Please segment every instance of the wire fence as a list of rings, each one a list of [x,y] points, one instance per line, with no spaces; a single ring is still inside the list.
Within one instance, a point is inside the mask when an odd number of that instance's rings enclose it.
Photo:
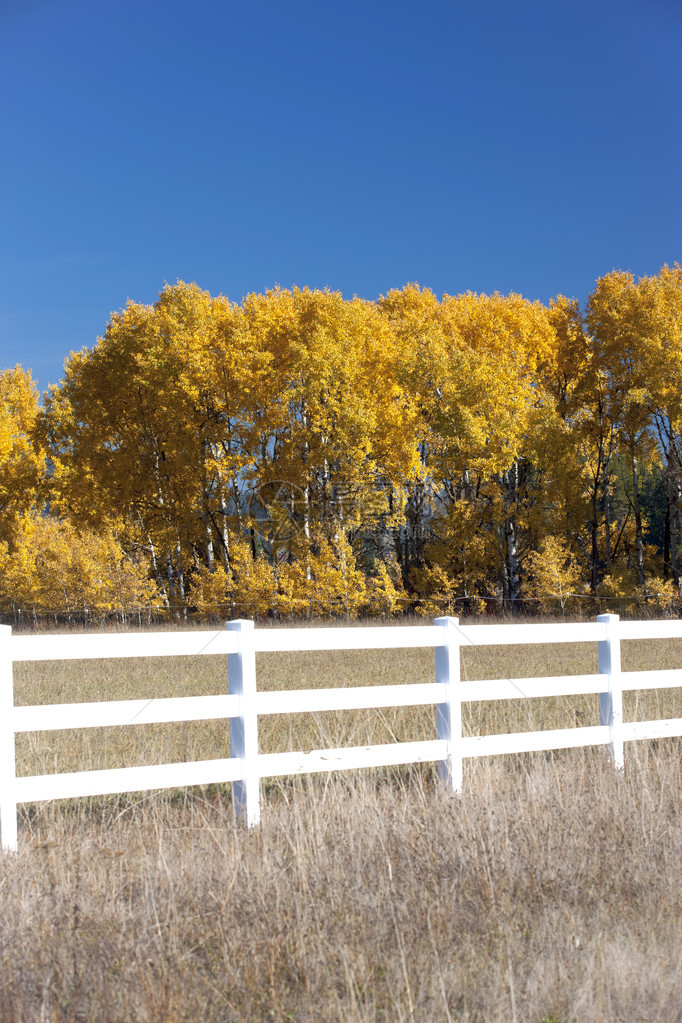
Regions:
[[[263,622],[349,621],[363,619],[390,621],[416,617],[428,618],[438,614],[476,618],[589,620],[599,613],[613,613],[625,618],[672,619],[682,617],[682,600],[665,593],[650,592],[631,595],[594,595],[582,593],[563,594],[561,600],[554,594],[523,596],[512,601],[497,594],[459,596],[397,597],[389,603],[382,597],[363,599],[364,610],[362,614],[349,613],[344,599],[319,601],[311,600],[295,614],[283,614],[274,608],[260,613],[255,610],[253,602],[226,601],[215,604],[215,613],[209,614],[200,611],[189,601],[185,606],[156,604],[101,608],[87,606],[78,608],[12,607],[0,611],[0,622],[21,631],[64,629],[144,628],[193,623],[202,624],[247,617]]]

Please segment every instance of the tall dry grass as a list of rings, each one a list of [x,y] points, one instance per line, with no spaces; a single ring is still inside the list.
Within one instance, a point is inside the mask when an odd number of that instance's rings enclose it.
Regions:
[[[669,1023],[682,1020],[682,827],[680,742],[627,744],[625,775],[617,776],[601,750],[580,750],[466,762],[464,795],[447,796],[429,766],[264,782],[262,827],[252,832],[235,826],[228,787],[45,804],[22,809],[19,854],[0,857],[0,1020],[7,1023],[114,1023],[189,1020],[223,1023],[247,1021],[482,1021]],[[225,657],[17,665],[17,702],[64,702],[227,691]],[[18,736],[19,773],[215,757],[229,750],[227,721]],[[433,680],[433,651],[389,651],[334,654],[279,654],[259,657],[259,686],[273,688]],[[261,719],[261,748],[265,751],[435,736],[432,708]],[[596,671],[594,647],[476,648],[462,652],[464,677],[500,677]],[[599,722],[597,696],[471,706],[465,729],[485,732]],[[682,643],[633,643],[624,645],[624,668],[679,666]],[[628,696],[625,717],[680,716],[680,690]]]
[[[228,794],[219,789],[182,795],[107,800],[46,809],[24,823],[20,853],[0,859],[1,902],[0,1018],[7,1023],[91,1021],[97,1023],[200,1020],[204,1023],[255,1021],[470,1021],[673,1023],[682,1018],[682,820],[679,745],[631,747],[626,774],[619,778],[597,750],[473,765],[463,797],[447,796],[428,770],[389,771],[270,784],[259,830],[235,828]]]

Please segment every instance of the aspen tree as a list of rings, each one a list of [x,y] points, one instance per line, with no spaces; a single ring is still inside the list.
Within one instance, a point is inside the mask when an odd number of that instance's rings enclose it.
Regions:
[[[40,490],[45,478],[46,468],[43,450],[33,435],[35,423],[39,410],[39,398],[37,389],[30,372],[19,366],[0,372],[0,540],[8,541],[20,517],[41,501]]]
[[[652,327],[651,310],[643,299],[643,289],[629,272],[614,271],[598,280],[587,302],[586,322],[594,337],[594,362],[596,371],[602,373],[605,381],[608,415],[614,426],[618,449],[627,456],[631,480],[629,499],[631,503],[635,526],[636,566],[638,585],[643,587],[645,580],[644,557],[644,530],[640,491],[641,470],[657,458],[658,452],[654,430],[652,388],[657,368],[665,365],[658,352],[658,342]]]
[[[116,615],[120,617],[158,609],[159,595],[155,585],[149,580],[146,560],[126,552],[119,541],[114,524],[101,524],[96,531],[86,527],[76,528],[70,521],[34,512],[23,515],[17,523],[11,539],[0,544],[0,606],[3,610],[45,616],[77,617],[78,622],[89,617]]]

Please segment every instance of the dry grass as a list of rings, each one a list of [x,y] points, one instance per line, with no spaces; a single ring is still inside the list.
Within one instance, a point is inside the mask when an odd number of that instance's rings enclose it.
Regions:
[[[464,797],[447,797],[428,772],[412,770],[286,782],[270,786],[259,831],[234,828],[229,796],[222,791],[71,804],[71,813],[47,809],[24,824],[20,854],[0,860],[3,955],[0,965],[0,1018],[7,1023],[94,1021],[98,1023],[194,1020],[210,1023],[253,1021],[482,1021],[669,1023],[682,1019],[682,899],[679,877],[682,836],[679,746],[632,749],[627,774],[619,778],[596,751],[474,765]]]
[[[254,833],[234,826],[229,788],[77,801],[23,809],[19,855],[0,857],[0,1020],[7,1023],[116,1023],[187,1020],[221,1023],[248,1021],[419,1021],[669,1023],[682,1020],[682,890],[679,883],[682,837],[680,742],[627,745],[625,776],[616,775],[599,749],[466,762],[464,796],[447,797],[430,766],[266,782],[262,826]],[[225,658],[206,658],[18,665],[17,702],[63,702],[226,691]],[[22,735],[17,742],[20,773],[214,757],[229,749],[227,722]],[[433,651],[334,653],[261,655],[258,685],[267,688],[433,680]],[[426,708],[355,714],[302,715],[260,721],[263,751],[434,736],[433,710]],[[466,649],[462,672],[468,678],[561,674],[596,671],[594,647]],[[595,696],[472,706],[466,729],[489,732],[598,722]],[[626,643],[624,668],[679,666],[682,643]],[[629,698],[626,717],[680,716],[679,690]]]

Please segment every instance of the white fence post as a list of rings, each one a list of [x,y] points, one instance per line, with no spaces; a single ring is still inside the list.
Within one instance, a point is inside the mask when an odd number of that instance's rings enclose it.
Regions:
[[[618,615],[612,614],[597,615],[597,621],[606,625],[606,640],[598,642],[598,673],[608,675],[608,691],[600,693],[600,724],[609,726],[610,734],[609,751],[615,768],[621,772],[624,768],[624,746],[622,733],[623,715],[620,638],[620,620]]]
[[[439,777],[450,786],[453,792],[461,792],[463,784],[463,768],[461,746],[462,727],[461,700],[459,692],[460,672],[460,646],[459,619],[452,617],[443,617],[434,619],[434,624],[444,628],[445,644],[435,648],[436,682],[446,684],[446,701],[437,705],[437,735],[439,740],[445,740],[447,744],[447,755],[445,759],[438,762]]]
[[[18,843],[17,824],[17,808],[15,786],[16,771],[15,762],[15,738],[13,716],[14,709],[13,668],[10,646],[12,631],[11,626],[0,626],[0,707],[1,732],[0,737],[0,841],[5,851],[16,851]]]
[[[240,696],[240,717],[230,719],[231,757],[242,759],[242,779],[233,783],[233,798],[237,819],[252,827],[260,822],[260,779],[258,769],[258,722],[256,704],[256,668],[254,642],[254,622],[247,620],[237,620],[226,623],[226,630],[238,632],[240,648],[236,654],[228,654],[228,692]]]

